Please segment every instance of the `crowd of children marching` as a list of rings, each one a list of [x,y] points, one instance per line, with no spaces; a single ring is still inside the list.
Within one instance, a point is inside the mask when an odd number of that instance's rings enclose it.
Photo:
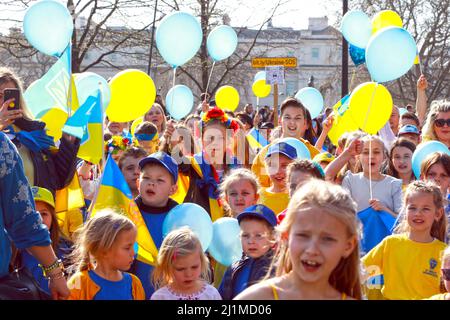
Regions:
[[[248,104],[241,113],[224,112],[203,96],[198,108],[186,119],[177,122],[167,116],[161,99],[154,104],[138,125],[105,121],[105,158],[111,156],[117,163],[141,213],[146,227],[158,250],[157,260],[152,265],[135,259],[138,228],[129,218],[107,208],[90,219],[87,208],[75,209],[74,218],[62,220],[55,214],[55,193],[34,180],[33,193],[36,207],[49,231],[54,251],[64,263],[71,299],[95,300],[142,299],[162,300],[303,299],[450,299],[450,256],[448,226],[449,218],[450,155],[442,152],[430,153],[421,164],[420,177],[415,177],[412,167],[412,156],[417,146],[424,141],[437,140],[450,147],[450,102],[436,101],[428,107],[419,105],[400,116],[398,107],[394,106],[391,118],[377,136],[358,131],[342,135],[336,147],[325,137],[333,125],[333,114],[328,111],[313,120],[307,109],[294,98],[286,98],[279,107],[280,125],[272,123],[273,111],[266,107],[254,109]],[[188,228],[180,228],[163,237],[163,222],[169,211],[182,202],[196,203],[206,210],[213,221],[226,216],[238,219],[243,252],[241,258],[230,266],[223,266],[203,250],[198,236]],[[103,166],[78,159],[76,169],[86,203],[94,202]],[[26,266],[45,292],[50,290],[37,260],[25,250],[16,250],[11,265]],[[390,231],[380,234],[372,224],[375,215],[396,221]],[[310,153],[312,159],[304,159],[290,139],[301,142]],[[269,144],[249,144],[251,129]],[[426,90],[426,80],[422,76],[418,82],[418,90]],[[18,115],[6,114],[2,100],[1,117]]]

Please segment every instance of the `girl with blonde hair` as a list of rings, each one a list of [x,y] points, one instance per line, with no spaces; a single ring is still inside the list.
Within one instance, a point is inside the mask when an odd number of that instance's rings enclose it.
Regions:
[[[162,244],[159,251],[156,266],[152,275],[153,284],[157,291],[152,295],[151,300],[221,300],[220,295],[216,289],[209,284],[209,263],[198,238],[189,228],[184,227],[172,231],[167,235]]]
[[[144,300],[145,296],[144,290],[140,281],[137,277],[124,271],[129,270],[134,260],[134,247],[138,230],[130,219],[111,210],[105,209],[94,216],[79,230],[72,258],[74,263],[72,267],[77,272],[68,280],[68,286],[70,290],[69,300]]]
[[[342,187],[328,182],[312,179],[296,191],[289,204],[285,218],[278,228],[281,238],[279,250],[274,260],[272,268],[276,268],[275,278],[267,279],[249,288],[236,297],[237,300],[253,299],[258,300],[287,300],[332,299],[336,300],[355,299],[361,299],[358,240],[357,235],[356,206],[350,196]]]

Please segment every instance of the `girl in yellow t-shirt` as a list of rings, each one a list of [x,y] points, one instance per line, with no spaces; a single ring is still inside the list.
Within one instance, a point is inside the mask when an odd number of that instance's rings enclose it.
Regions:
[[[441,263],[440,259],[442,252],[446,247],[444,241],[446,230],[447,220],[444,215],[443,200],[439,187],[431,183],[422,181],[414,181],[407,187],[404,199],[404,214],[399,225],[395,230],[397,234],[387,237],[361,259],[369,276],[383,274],[384,282],[381,289],[384,298],[397,300],[404,299],[423,299],[431,296],[440,293],[440,269]]]
[[[357,236],[356,205],[348,193],[340,186],[316,179],[311,179],[295,192],[289,204],[285,218],[277,228],[280,234],[279,247],[272,267],[276,267],[275,277],[251,286],[239,294],[235,299],[240,300],[332,300],[361,299],[360,272],[359,254]],[[273,271],[269,269],[268,276]]]

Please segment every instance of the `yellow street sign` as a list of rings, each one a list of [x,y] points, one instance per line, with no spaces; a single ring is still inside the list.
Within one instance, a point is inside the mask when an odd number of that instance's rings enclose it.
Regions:
[[[297,58],[295,57],[259,57],[257,58],[252,58],[252,68],[263,68],[267,66],[273,66],[278,65],[283,66],[286,68],[296,68],[297,66]]]

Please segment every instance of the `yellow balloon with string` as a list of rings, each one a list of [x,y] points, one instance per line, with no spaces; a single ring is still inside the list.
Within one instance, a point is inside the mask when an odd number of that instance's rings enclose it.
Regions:
[[[215,98],[216,103],[219,108],[225,111],[227,110],[231,111],[235,111],[239,104],[239,94],[237,90],[233,87],[231,86],[223,86],[218,89],[216,93]]]
[[[394,11],[390,10],[382,10],[375,15],[372,20],[372,34],[374,34],[379,31],[387,27],[391,27],[396,26],[402,28],[403,26],[403,22],[399,14]]]
[[[256,97],[262,98],[266,97],[270,94],[271,90],[271,86],[266,84],[266,83],[265,79],[262,79],[255,81],[252,86],[252,90]]]
[[[366,82],[355,88],[349,99],[349,111],[353,119],[362,131],[372,134],[376,134],[388,121],[392,112],[393,102],[392,96],[384,86],[375,82]]]

